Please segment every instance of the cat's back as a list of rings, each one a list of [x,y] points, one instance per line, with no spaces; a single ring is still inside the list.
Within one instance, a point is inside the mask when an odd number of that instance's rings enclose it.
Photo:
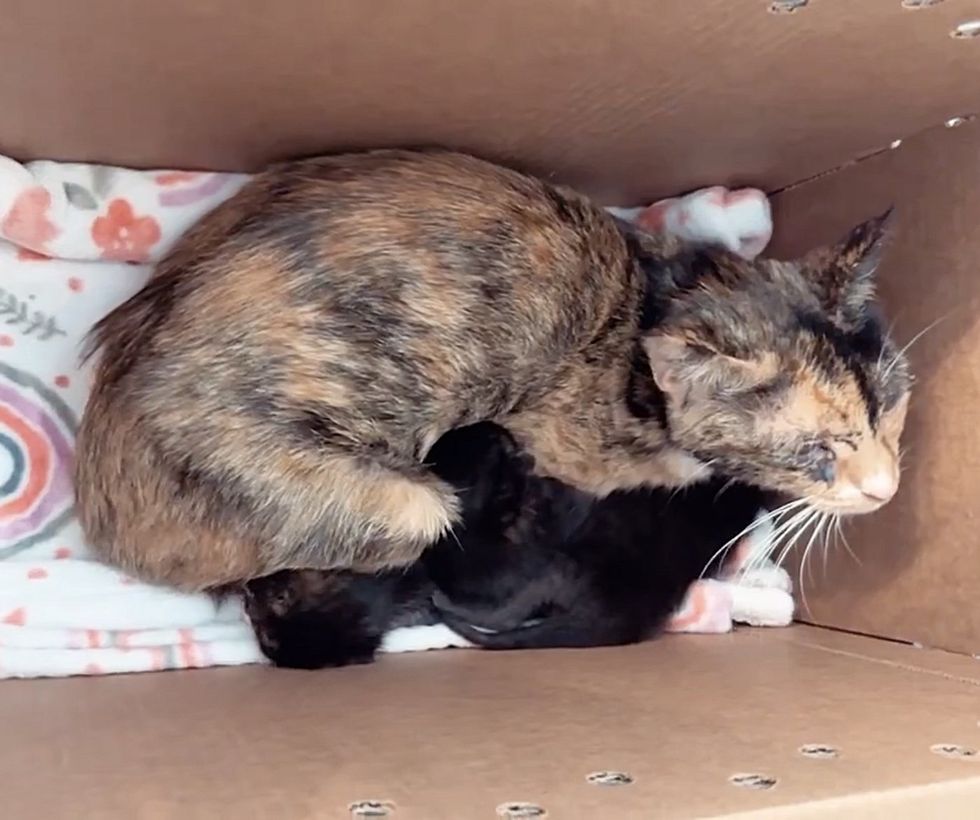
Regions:
[[[382,151],[285,163],[260,174],[194,226],[158,265],[146,287],[96,325],[92,342],[100,357],[78,439],[76,467],[80,516],[87,535],[103,556],[143,576],[198,590],[290,567],[377,569],[408,564],[452,524],[459,504],[450,487],[419,466],[419,458],[444,431],[471,421],[500,418],[561,386],[569,362],[597,336],[614,346],[630,331],[640,290],[639,278],[615,222],[581,195],[467,156],[448,152]]]
[[[440,151],[377,151],[285,163],[260,174],[196,225],[158,266],[147,288],[100,323],[96,343],[112,349],[106,377],[136,370],[156,388],[171,390],[197,383],[206,369],[212,388],[235,392],[290,376],[294,393],[312,403],[324,403],[313,382],[329,369],[329,395],[366,396],[378,384],[423,408],[427,394],[475,396],[485,384],[509,382],[519,392],[541,376],[543,362],[554,363],[585,343],[637,296],[637,283],[630,277],[624,242],[611,219],[581,195],[464,154]],[[472,415],[473,419],[514,398],[493,394]]]
[[[442,335],[462,329],[496,344],[561,328],[577,335],[594,329],[590,313],[604,314],[605,301],[622,298],[625,243],[606,213],[577,193],[466,155],[447,152],[378,151],[284,163],[263,173],[191,231],[159,269],[159,276],[191,279],[202,300],[231,314],[248,303],[249,319],[266,299],[292,311],[313,310],[354,332],[358,323],[376,329],[393,324],[405,335],[437,328]]]

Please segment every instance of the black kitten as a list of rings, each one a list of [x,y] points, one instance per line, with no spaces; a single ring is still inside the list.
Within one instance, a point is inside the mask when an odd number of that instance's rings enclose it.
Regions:
[[[406,570],[369,575],[350,572],[328,572],[317,570],[286,570],[248,582],[245,587],[245,608],[263,653],[277,666],[310,669],[368,663],[373,660],[385,632],[396,627],[439,623],[439,617],[431,602],[433,591],[424,568],[418,563]]]
[[[371,662],[386,632],[398,627],[440,624],[441,619],[431,600],[436,590],[427,574],[430,566],[447,580],[457,568],[455,559],[472,551],[474,563],[460,562],[458,569],[467,569],[466,578],[458,578],[461,590],[464,583],[478,584],[481,568],[505,538],[504,533],[524,510],[523,491],[530,463],[520,457],[515,442],[504,429],[487,422],[444,434],[426,457],[437,474],[456,488],[461,500],[462,524],[455,533],[434,546],[426,558],[407,569],[374,574],[312,570],[285,570],[248,582],[245,586],[245,608],[264,654],[278,666],[309,669]]]
[[[516,454],[509,456],[511,471],[499,471],[512,494],[521,498],[520,507],[494,541],[483,539],[472,545],[464,532],[460,534],[463,550],[441,542],[422,557],[435,589],[432,602],[444,624],[471,642],[485,648],[500,649],[617,645],[638,642],[658,632],[683,600],[691,583],[703,575],[716,576],[724,557],[718,550],[752,523],[767,500],[759,489],[717,478],[677,491],[655,489],[618,492],[599,500],[552,479],[530,476],[526,459]],[[487,451],[505,448],[500,431],[485,432]]]
[[[246,606],[264,652],[278,665],[313,668],[371,661],[385,632],[396,627],[443,622],[477,646],[499,649],[610,645],[637,642],[656,633],[682,601],[690,584],[703,574],[715,575],[722,561],[717,549],[750,525],[764,504],[763,491],[717,478],[679,491],[649,490],[618,492],[600,500],[552,479],[532,475],[532,464],[505,430],[488,422],[446,433],[427,456],[434,472],[458,489],[463,505],[462,523],[453,535],[432,546],[410,570],[370,575],[289,570],[247,584]]]

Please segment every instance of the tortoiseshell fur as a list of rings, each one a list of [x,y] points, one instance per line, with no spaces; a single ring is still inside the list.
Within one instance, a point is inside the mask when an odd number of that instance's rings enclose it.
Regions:
[[[375,570],[410,565],[459,518],[456,494],[421,463],[422,456],[447,430],[486,419],[503,424],[534,459],[539,471],[597,496],[636,486],[680,486],[707,476],[716,461],[732,476],[802,495],[826,491],[828,474],[814,465],[816,444],[864,436],[876,442],[881,421],[905,393],[903,362],[881,377],[893,350],[877,324],[866,327],[863,296],[882,222],[869,223],[837,247],[797,263],[747,262],[719,251],[694,250],[630,231],[576,192],[450,151],[380,151],[293,162],[262,173],[193,228],[155,271],[144,289],[98,324],[92,342],[102,353],[77,445],[77,505],[86,535],[102,557],[145,579],[192,589],[214,588],[290,568]],[[839,336],[858,333],[873,364],[839,356]]]

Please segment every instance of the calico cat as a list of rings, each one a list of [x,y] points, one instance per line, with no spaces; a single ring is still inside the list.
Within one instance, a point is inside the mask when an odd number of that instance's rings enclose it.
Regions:
[[[474,645],[497,649],[611,645],[637,642],[658,633],[698,576],[716,574],[726,552],[718,549],[750,527],[764,502],[761,490],[717,478],[676,491],[661,489],[618,491],[600,499],[552,479],[534,475],[533,463],[504,429],[489,422],[447,432],[425,458],[433,472],[456,489],[462,502],[462,519],[453,536],[441,539],[411,568],[368,575],[347,572],[285,571],[246,583],[246,608],[264,653],[279,666],[316,668],[371,661],[386,633],[402,627],[443,623]]]
[[[259,175],[187,233],[138,293],[95,327],[91,348],[102,352],[75,451],[77,507],[85,533],[100,557],[144,579],[192,590],[214,588],[292,568],[374,571],[410,565],[460,518],[457,494],[421,462],[442,433],[480,421],[496,421],[511,432],[541,473],[600,497],[621,488],[684,486],[719,471],[733,478],[805,498],[817,509],[864,513],[885,504],[898,486],[898,449],[909,384],[907,369],[869,305],[886,219],[871,219],[839,243],[792,262],[746,261],[720,250],[691,248],[633,231],[576,192],[451,151],[378,151],[286,163]]]

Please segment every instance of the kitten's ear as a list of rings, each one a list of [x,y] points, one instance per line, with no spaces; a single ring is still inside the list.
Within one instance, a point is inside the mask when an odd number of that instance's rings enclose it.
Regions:
[[[824,308],[837,323],[845,327],[859,325],[867,307],[874,297],[874,276],[880,261],[894,222],[892,207],[884,213],[857,226],[839,243],[810,252],[801,261],[802,269],[809,278]]]
[[[677,336],[654,333],[643,338],[643,345],[655,383],[660,390],[681,405],[693,393],[720,389],[743,390],[760,384],[777,376],[776,363],[768,359],[742,359],[722,354],[708,347]]]

